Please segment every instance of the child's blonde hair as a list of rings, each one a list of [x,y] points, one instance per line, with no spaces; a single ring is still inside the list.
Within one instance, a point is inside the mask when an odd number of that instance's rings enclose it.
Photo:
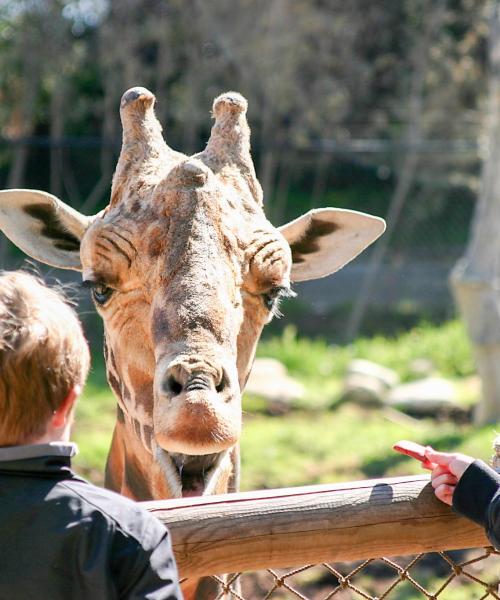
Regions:
[[[18,445],[31,442],[44,435],[50,417],[75,385],[84,385],[87,376],[90,362],[89,350],[76,314],[58,293],[33,276],[23,272],[17,271],[0,273],[0,446]]]

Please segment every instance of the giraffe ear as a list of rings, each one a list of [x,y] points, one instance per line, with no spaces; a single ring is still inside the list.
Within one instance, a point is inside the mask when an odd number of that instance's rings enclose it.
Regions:
[[[80,242],[87,228],[94,218],[81,214],[50,194],[40,191],[17,189],[0,191],[0,230],[16,245],[32,258],[49,265],[66,269],[81,270],[80,253]]]
[[[291,280],[297,282],[324,277],[337,271],[354,258],[379,237],[385,230],[385,221],[381,218],[350,210],[328,208],[312,210],[278,229],[291,246],[293,263],[291,273]]]

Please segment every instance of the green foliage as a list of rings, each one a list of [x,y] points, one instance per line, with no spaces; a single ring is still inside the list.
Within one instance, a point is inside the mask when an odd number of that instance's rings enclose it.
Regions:
[[[402,380],[412,379],[411,364],[415,359],[425,358],[430,360],[439,374],[449,377],[465,377],[474,373],[474,364],[470,346],[462,322],[455,320],[438,327],[424,323],[397,337],[387,338],[380,335],[372,338],[361,338],[346,346],[329,345],[325,340],[298,337],[296,330],[293,326],[286,327],[281,336],[267,340],[263,340],[258,347],[258,356],[266,356],[275,358],[281,361],[294,376],[311,378],[341,377],[350,361],[355,358],[362,358],[373,361],[393,369],[399,374]]]
[[[474,372],[474,365],[470,346],[463,325],[460,321],[454,320],[439,327],[423,324],[396,338],[387,340],[381,336],[370,339],[360,339],[352,345],[351,352],[358,357],[376,361],[397,371],[404,381],[411,378],[411,361],[420,358],[430,359],[440,374],[444,376],[455,377],[462,377],[470,375]]]
[[[334,348],[323,339],[311,339],[297,336],[296,328],[290,325],[285,328],[281,336],[261,341],[256,352],[258,357],[271,357],[281,361],[293,375],[308,377],[315,376],[325,377],[334,374],[334,361],[336,354]]]

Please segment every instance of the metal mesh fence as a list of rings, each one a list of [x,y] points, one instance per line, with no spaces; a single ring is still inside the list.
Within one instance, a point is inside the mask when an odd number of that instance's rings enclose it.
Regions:
[[[309,565],[291,570],[275,569],[252,573],[239,573],[223,577],[214,577],[220,588],[218,599],[258,600],[296,598],[303,600],[353,600],[357,599],[378,600],[409,600],[425,598],[429,600],[472,600],[490,598],[500,599],[500,553],[490,547],[480,549],[421,554],[413,556],[371,559],[354,563],[344,563]]]

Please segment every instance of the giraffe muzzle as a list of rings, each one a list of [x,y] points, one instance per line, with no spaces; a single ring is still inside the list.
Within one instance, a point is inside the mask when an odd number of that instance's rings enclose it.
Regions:
[[[232,447],[238,442],[241,432],[241,395],[236,370],[231,378],[230,367],[222,366],[221,362],[195,355],[180,355],[157,366],[153,415],[154,435],[159,446],[168,452],[189,456],[205,456],[219,453]]]

